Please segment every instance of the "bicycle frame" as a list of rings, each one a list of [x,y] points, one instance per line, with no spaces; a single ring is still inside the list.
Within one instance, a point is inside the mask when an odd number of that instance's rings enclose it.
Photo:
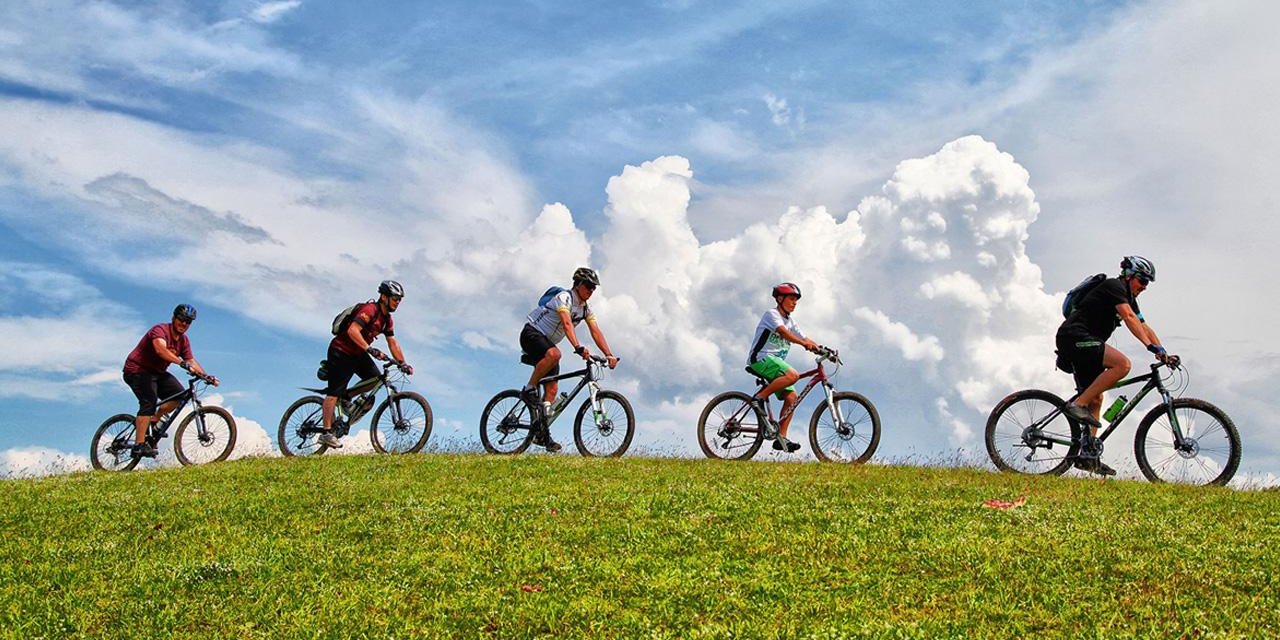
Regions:
[[[1098,436],[1100,440],[1105,441],[1124,419],[1134,411],[1142,399],[1153,390],[1158,391],[1162,399],[1162,403],[1167,407],[1171,406],[1173,399],[1157,372],[1162,363],[1151,364],[1149,373],[1119,381],[1108,390],[1114,390],[1140,383],[1145,383],[1135,396],[1126,404],[1115,418],[1108,422],[1107,426]],[[1170,425],[1175,435],[1175,444],[1180,444],[1184,438],[1177,420],[1176,412],[1169,411]],[[1058,408],[1048,414],[1045,418],[1029,427],[1039,431],[1040,426],[1049,422],[1061,414],[1062,410]],[[1043,440],[1070,446],[1072,441],[1039,432],[1038,437]],[[1067,399],[1068,403],[1080,396],[1078,392]]]
[[[843,417],[840,413],[840,408],[834,400],[834,387],[825,371],[823,363],[824,358],[820,356],[815,361],[815,368],[799,375],[797,382],[808,378],[812,378],[799,393],[796,403],[791,406],[789,410],[785,410],[775,419],[769,397],[756,398],[756,402],[762,404],[766,411],[769,423],[765,426],[765,438],[775,438],[781,422],[793,415],[808,394],[818,385],[822,385],[834,418],[838,424],[843,423]],[[751,408],[751,404],[745,404],[729,418],[734,421],[740,422],[742,415]],[[745,428],[740,428],[741,433],[755,433],[757,429]],[[768,382],[760,382],[757,386],[767,386]],[[757,374],[757,380],[763,381]]]
[[[368,393],[376,393],[384,387],[388,390],[388,397],[396,395],[400,390],[390,378],[391,367],[397,366],[395,362],[389,361],[382,365],[382,370],[378,375],[364,379],[349,387],[338,396],[339,401],[335,407],[334,429],[345,435],[349,432],[350,427],[356,423],[377,404],[373,402],[358,411],[352,412],[351,401],[361,395]],[[391,409],[394,420],[399,421],[402,417],[397,403],[391,403]],[[302,387],[304,390],[324,394],[328,390]],[[324,430],[322,426],[310,430],[318,433]]]
[[[179,404],[164,416],[159,423],[154,423],[149,426],[146,440],[154,446],[158,441],[166,436],[169,428],[188,404],[193,404],[197,413],[196,425],[198,435],[204,437],[206,433],[203,418],[198,416],[202,405],[195,390],[196,382],[203,381],[201,377],[192,375],[188,382],[187,388],[171,396],[157,401],[157,406],[161,406],[170,401],[179,400]]]
[[[601,411],[598,396],[600,389],[598,382],[600,376],[598,369],[605,360],[592,355],[592,361],[587,362],[584,368],[576,371],[542,378],[538,383],[539,387],[548,383],[575,378],[580,378],[576,386],[550,415],[546,416],[546,424],[548,428],[576,398],[585,387],[589,390],[590,400],[593,411],[597,416]]]

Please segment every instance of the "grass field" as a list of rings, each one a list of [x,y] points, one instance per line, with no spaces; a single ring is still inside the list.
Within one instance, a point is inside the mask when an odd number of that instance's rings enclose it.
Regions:
[[[651,459],[587,460],[570,456],[419,455],[399,458],[364,456],[256,460],[118,475],[98,473],[0,483],[0,637],[613,637],[1280,637],[1280,492],[1157,486],[1138,482],[1016,477],[973,470]],[[1028,496],[1024,506],[1006,511],[982,507],[984,499]]]

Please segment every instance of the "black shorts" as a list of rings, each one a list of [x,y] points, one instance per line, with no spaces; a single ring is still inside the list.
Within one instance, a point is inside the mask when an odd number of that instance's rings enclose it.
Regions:
[[[1056,339],[1056,344],[1059,354],[1059,359],[1065,361],[1070,364],[1076,385],[1077,391],[1083,391],[1104,371],[1103,358],[1105,351],[1105,342],[1092,336],[1069,336],[1059,335]]]
[[[336,350],[331,346],[328,350],[326,358],[328,365],[326,395],[339,397],[344,395],[351,377],[359,373],[359,381],[378,376],[380,371],[373,358],[367,352],[356,355],[349,355]]]
[[[185,388],[173,375],[167,372],[161,373],[123,373],[123,379],[134,393],[139,403],[138,416],[149,416],[155,414],[161,399],[166,399],[183,392]]]
[[[549,338],[531,324],[526,324],[521,332],[519,342],[522,350],[533,363],[540,361],[550,349],[555,348],[555,344],[551,342]],[[558,375],[560,370],[558,363],[546,374],[550,376]]]

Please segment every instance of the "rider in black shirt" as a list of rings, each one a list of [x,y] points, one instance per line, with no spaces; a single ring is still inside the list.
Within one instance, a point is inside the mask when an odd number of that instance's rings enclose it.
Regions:
[[[1155,270],[1152,262],[1140,256],[1128,256],[1122,259],[1120,277],[1105,280],[1088,292],[1062,324],[1056,335],[1057,348],[1061,356],[1071,364],[1079,396],[1065,407],[1064,412],[1073,419],[1090,427],[1090,438],[1084,443],[1086,448],[1097,450],[1096,433],[1101,425],[1099,419],[1103,392],[1128,375],[1132,365],[1126,355],[1105,343],[1121,323],[1162,362],[1177,362],[1177,356],[1168,354],[1155,333],[1141,315],[1136,298],[1155,278]],[[1106,475],[1114,475],[1114,470],[1097,460],[1078,465],[1087,470]]]

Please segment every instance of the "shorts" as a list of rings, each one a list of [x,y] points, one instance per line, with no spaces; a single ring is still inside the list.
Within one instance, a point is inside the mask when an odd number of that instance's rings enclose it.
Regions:
[[[1105,351],[1105,344],[1102,340],[1089,336],[1066,336],[1060,335],[1055,338],[1059,356],[1059,369],[1063,361],[1070,364],[1076,385],[1077,391],[1083,391],[1104,371],[1103,358]]]
[[[540,361],[548,351],[555,347],[548,337],[531,324],[525,324],[520,335],[519,342],[522,350],[533,363]],[[551,376],[558,375],[560,371],[559,362],[546,375]]]
[[[345,395],[348,383],[354,374],[359,374],[361,380],[376,377],[380,374],[379,368],[371,356],[367,353],[352,355],[346,354],[330,346],[327,353],[328,370],[326,395],[338,397]]]
[[[772,381],[777,378],[794,369],[783,360],[775,356],[767,356],[762,359],[750,364],[749,369],[758,375],[770,381]],[[790,385],[776,392],[775,396],[780,400],[784,399],[788,394],[795,392],[795,385]]]
[[[149,373],[145,372],[131,373],[126,372],[122,374],[124,380],[137,397],[139,403],[138,416],[149,416],[155,414],[162,399],[168,399],[183,392],[185,388],[173,375],[167,372],[157,373]]]

